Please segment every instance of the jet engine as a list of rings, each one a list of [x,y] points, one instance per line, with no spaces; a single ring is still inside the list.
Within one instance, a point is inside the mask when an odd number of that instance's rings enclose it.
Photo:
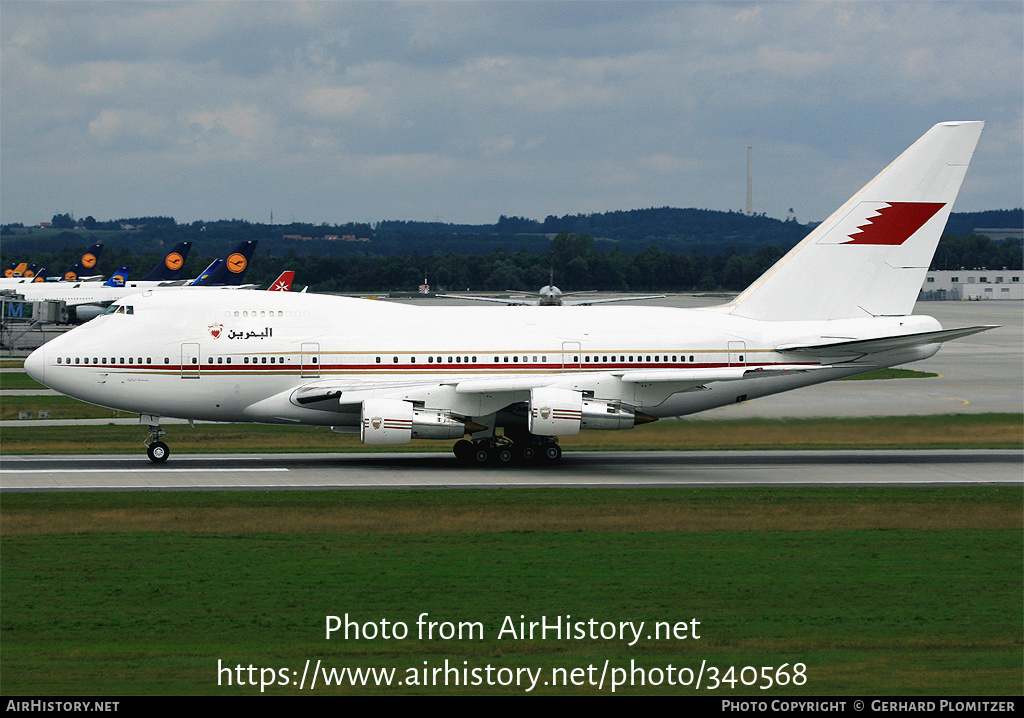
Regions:
[[[107,308],[93,305],[79,305],[73,308],[74,320],[77,323],[84,323],[104,313]]]
[[[542,387],[532,389],[528,412],[528,430],[531,434],[565,436],[578,434],[581,429],[609,430],[630,429],[639,424],[647,423],[656,419],[618,401],[585,398],[581,392],[567,389]]]
[[[436,439],[454,439],[462,438],[468,430],[479,430],[483,427],[454,416],[451,412],[419,408],[407,401],[396,399],[368,399],[362,403],[360,429],[361,442],[368,445],[393,445],[408,444],[413,438]]]

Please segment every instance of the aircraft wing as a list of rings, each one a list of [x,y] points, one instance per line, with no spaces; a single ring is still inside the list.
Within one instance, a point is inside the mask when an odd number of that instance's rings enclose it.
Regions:
[[[636,385],[644,385],[662,399],[674,393],[701,389],[709,383],[775,376],[785,373],[812,371],[826,368],[819,365],[792,364],[767,369],[740,367],[693,369],[655,369],[590,372],[509,375],[500,377],[458,377],[436,381],[393,381],[368,382],[355,380],[315,380],[297,389],[288,390],[291,402],[298,405],[342,413],[359,413],[362,402],[369,399],[392,398],[431,404],[435,398],[438,404],[453,407],[458,414],[460,404],[467,407],[463,413],[477,415],[490,412],[481,410],[480,404],[494,411],[514,402],[529,400],[531,390],[542,388],[568,389],[578,391],[599,391],[604,395],[633,396]]]
[[[631,296],[581,300],[563,300],[563,305],[570,306],[586,306],[595,304],[599,304],[628,301],[634,301],[665,298],[665,295],[646,295],[644,296]]]
[[[436,297],[452,298],[496,303],[511,306],[528,306],[538,304],[537,300],[506,298],[489,297],[462,295],[436,294]]]

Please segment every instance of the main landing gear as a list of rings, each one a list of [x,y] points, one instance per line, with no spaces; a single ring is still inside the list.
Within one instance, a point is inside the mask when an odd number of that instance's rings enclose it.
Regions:
[[[166,443],[159,440],[162,436],[166,435],[166,431],[162,430],[159,424],[149,424],[149,432],[143,444],[147,449],[147,454],[153,463],[162,463],[166,461],[170,454],[169,448]]]
[[[503,436],[496,436],[472,441],[462,439],[455,443],[452,451],[461,462],[473,465],[495,465],[556,463],[561,457],[562,451],[555,437],[532,436],[519,438],[515,441]]]

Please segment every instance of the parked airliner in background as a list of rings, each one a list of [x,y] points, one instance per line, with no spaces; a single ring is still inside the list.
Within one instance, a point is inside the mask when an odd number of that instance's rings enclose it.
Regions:
[[[281,273],[268,288],[268,291],[279,291],[286,292],[290,291],[294,280],[295,271],[291,270],[286,270]]]
[[[0,289],[13,288],[22,284],[36,283],[47,281],[48,268],[33,264],[23,263],[12,263],[11,267],[7,271],[9,275],[0,278]]]
[[[513,296],[503,298],[499,297],[480,296],[449,294],[437,294],[436,297],[454,298],[503,304],[509,306],[587,306],[597,304],[601,304],[664,298],[665,295],[656,295],[571,299],[565,297],[586,294],[597,294],[593,291],[584,291],[564,293],[553,283],[553,269],[548,284],[540,289],[536,298],[528,298],[518,293]]]
[[[101,275],[81,276],[86,272],[95,269],[103,247],[103,243],[95,243],[83,252],[79,259],[59,277],[53,279],[63,281],[78,281],[101,280]],[[16,288],[17,286],[32,283],[40,283],[46,279],[46,268],[36,271],[33,277],[24,276],[23,272],[28,263],[20,263],[8,268],[0,280],[0,289]]]
[[[127,268],[121,267],[107,282],[69,281],[39,283],[0,288],[10,290],[23,297],[27,301],[64,301],[73,316],[72,321],[83,322],[91,320],[103,313],[112,302],[144,290],[163,292],[176,291],[192,287],[161,279],[132,281],[127,279]],[[203,274],[193,284],[202,279],[202,286],[237,289],[246,287],[241,282],[259,240],[242,241],[229,256],[227,261],[217,260],[223,263],[221,269]],[[184,260],[182,252],[187,253],[188,248],[181,243],[171,250],[149,275],[162,276],[158,269],[162,265],[180,267]]]
[[[703,309],[616,306],[580,308],[420,306],[290,292],[147,292],[120,300],[97,320],[46,343],[25,361],[27,373],[47,386],[87,402],[139,414],[150,431],[144,443],[153,462],[169,456],[159,421],[164,417],[219,421],[322,425],[358,434],[366,445],[398,445],[416,438],[457,439],[455,454],[473,462],[555,460],[562,454],[556,439],[586,429],[627,429],[663,417],[678,416],[933,356],[943,342],[991,328],[982,326],[945,330],[930,316],[909,316],[982,130],[982,122],[950,122],[936,125],[732,302]]]

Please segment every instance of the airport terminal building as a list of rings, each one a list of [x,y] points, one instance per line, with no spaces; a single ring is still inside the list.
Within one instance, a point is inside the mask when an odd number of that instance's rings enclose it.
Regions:
[[[1002,269],[996,270],[980,268],[978,269],[938,270],[928,272],[918,300],[1024,300],[1024,271]]]

